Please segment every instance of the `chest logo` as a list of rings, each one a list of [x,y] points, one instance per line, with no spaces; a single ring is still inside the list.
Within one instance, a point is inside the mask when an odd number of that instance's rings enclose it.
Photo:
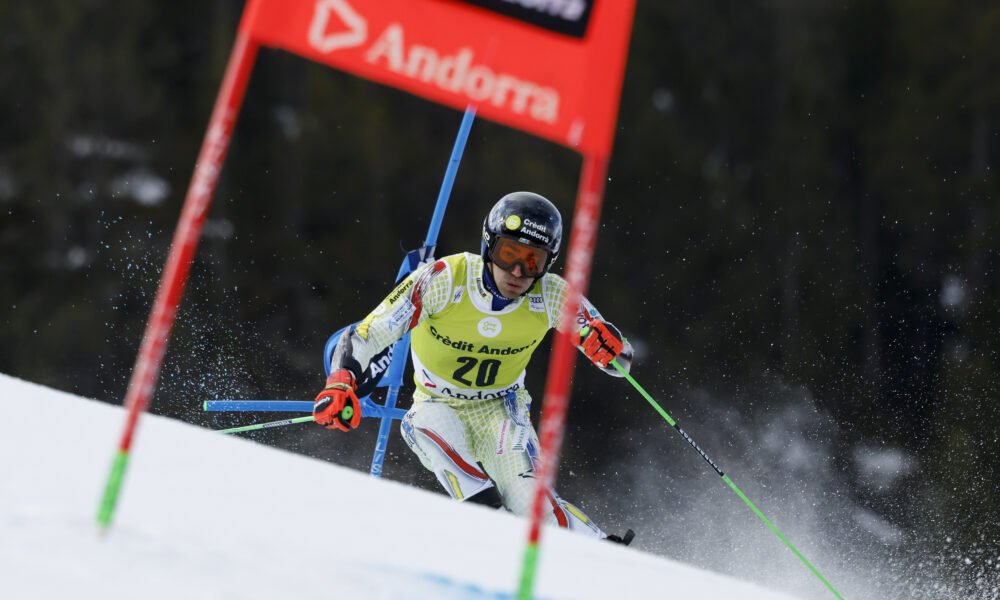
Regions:
[[[502,331],[502,325],[499,319],[495,317],[486,317],[478,322],[478,331],[482,336],[490,338],[496,337]]]

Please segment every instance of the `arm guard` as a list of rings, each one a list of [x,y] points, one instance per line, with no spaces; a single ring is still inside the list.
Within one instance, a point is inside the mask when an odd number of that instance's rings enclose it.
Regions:
[[[374,357],[403,337],[408,332],[429,316],[446,307],[451,291],[451,274],[443,260],[420,267],[403,280],[384,300],[355,327],[342,335],[331,357],[331,372],[341,368],[349,369],[359,381]]]

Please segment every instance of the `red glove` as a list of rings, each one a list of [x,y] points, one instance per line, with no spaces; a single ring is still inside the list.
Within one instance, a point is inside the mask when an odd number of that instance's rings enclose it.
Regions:
[[[340,369],[330,374],[325,389],[316,396],[313,412],[314,420],[328,429],[338,429],[346,432],[357,427],[360,423],[362,415],[361,404],[355,392],[356,386],[355,377],[349,369]]]
[[[620,331],[612,324],[599,319],[590,320],[587,326],[580,331],[580,346],[587,357],[596,365],[602,368],[607,368],[610,362],[617,357],[624,349],[624,339]]]

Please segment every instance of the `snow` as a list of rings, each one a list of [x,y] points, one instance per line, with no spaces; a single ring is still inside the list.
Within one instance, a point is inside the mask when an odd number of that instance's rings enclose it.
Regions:
[[[867,485],[874,488],[887,488],[895,486],[907,477],[915,473],[918,467],[918,461],[912,456],[898,448],[887,448],[860,446],[853,450],[855,464],[860,480]]]
[[[445,496],[370,477],[357,471],[153,415],[142,416],[113,527],[102,537],[95,521],[96,510],[124,422],[124,410],[0,374],[0,598],[15,600],[67,598],[205,599],[344,598],[509,598],[514,595],[527,535],[527,522],[510,514],[454,502]],[[790,596],[611,543],[548,527],[542,538],[536,598],[653,598],[779,600]]]

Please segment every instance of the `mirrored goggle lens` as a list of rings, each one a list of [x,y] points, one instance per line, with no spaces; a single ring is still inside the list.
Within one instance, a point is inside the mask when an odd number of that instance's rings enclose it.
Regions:
[[[506,271],[512,271],[516,265],[520,265],[525,276],[534,277],[541,275],[544,271],[548,257],[548,253],[542,249],[526,245],[517,241],[503,237],[499,237],[490,256],[491,260],[498,266]]]

